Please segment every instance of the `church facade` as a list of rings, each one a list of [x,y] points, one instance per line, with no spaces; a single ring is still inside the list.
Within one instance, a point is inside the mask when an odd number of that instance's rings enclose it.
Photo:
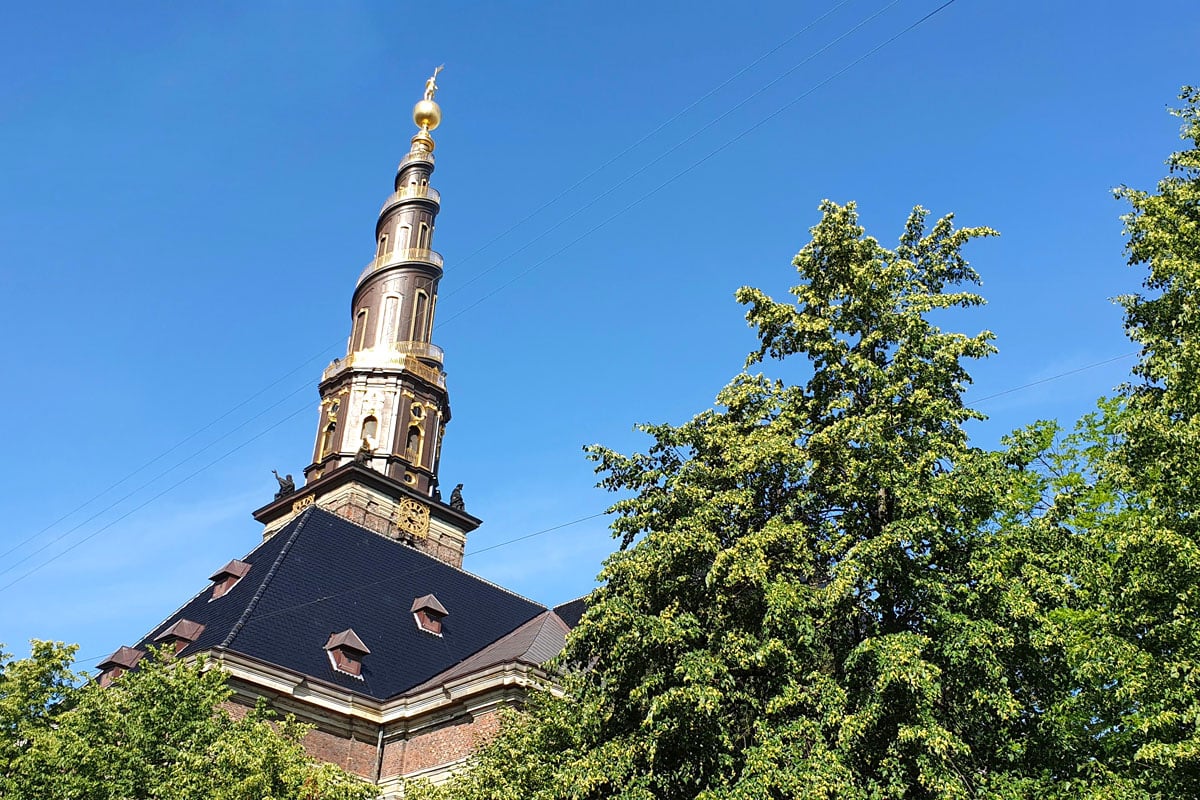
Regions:
[[[252,513],[264,526],[262,542],[249,553],[220,567],[193,597],[133,647],[122,647],[98,666],[104,684],[134,667],[150,645],[169,646],[181,657],[204,655],[227,673],[234,695],[230,710],[240,714],[264,697],[273,708],[315,726],[304,743],[312,754],[381,785],[385,797],[397,796],[407,778],[445,779],[498,725],[498,710],[518,702],[547,675],[542,665],[562,651],[566,635],[583,613],[582,599],[551,609],[460,569],[468,534],[482,522],[467,512],[458,485],[444,501],[438,475],[443,435],[451,415],[441,350],[432,341],[442,257],[431,248],[441,196],[429,183],[434,167],[432,132],[440,122],[435,71],[413,113],[418,130],[397,170],[392,193],[384,203],[375,226],[376,252],[353,286],[348,353],[325,368],[319,382],[319,417],[313,455],[300,488],[286,475],[274,500]]]

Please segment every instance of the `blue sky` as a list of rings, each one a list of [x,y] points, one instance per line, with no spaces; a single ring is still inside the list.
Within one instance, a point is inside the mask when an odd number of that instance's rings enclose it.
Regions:
[[[867,0],[730,4],[692,3],[385,3],[25,4],[9,9],[0,36],[0,309],[7,450],[0,483],[0,639],[22,654],[30,637],[75,641],[92,661],[137,638],[205,585],[208,574],[260,540],[250,512],[272,497],[272,468],[299,475],[312,456],[320,368],[345,349],[352,284],[373,251],[373,222],[413,130],[409,112],[433,66],[444,63],[435,184],[444,198],[434,246],[446,259],[434,341],[445,348],[454,416],[444,446],[442,484],[464,483],[468,509],[486,522],[470,539],[466,568],[547,604],[585,593],[612,545],[602,517],[500,547],[500,543],[601,512],[608,504],[579,448],[594,441],[627,451],[644,444],[634,422],[680,422],[708,406],[754,344],[731,294],[742,284],[785,295],[820,199],[857,200],[868,232],[891,244],[913,204],[1002,232],[968,249],[990,305],[946,319],[947,326],[995,331],[1000,354],[972,368],[978,399],[1131,352],[1110,298],[1141,284],[1124,262],[1116,184],[1151,187],[1178,138],[1166,111],[1181,84],[1197,81],[1195,2],[1057,4],[958,0],[888,44],[941,2]],[[971,429],[983,446],[1034,418],[1074,419],[1125,377],[1130,358],[980,402],[992,419]]]

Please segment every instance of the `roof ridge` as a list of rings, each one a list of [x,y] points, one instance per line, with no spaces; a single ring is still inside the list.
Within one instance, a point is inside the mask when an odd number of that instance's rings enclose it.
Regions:
[[[580,601],[586,601],[595,590],[593,589],[579,596],[556,604],[550,609],[552,610]]]
[[[522,655],[528,655],[534,648],[544,632],[547,625],[557,623],[557,627],[564,638],[573,630],[552,610],[548,611],[529,621],[531,622],[540,621],[537,631],[524,651]]]
[[[253,612],[279,567],[311,515],[312,506],[298,517],[296,526],[292,533],[281,549],[278,555],[240,617],[231,628],[225,639],[217,646],[223,650],[230,647],[234,639],[240,632]]]
[[[512,596],[535,605],[547,611],[552,610],[550,606],[525,596],[476,574],[443,561],[423,551],[404,542],[379,533],[355,522],[318,506],[311,506],[307,511],[318,511],[359,528],[421,555],[433,562],[451,569]]]
[[[565,634],[570,634],[573,629],[554,611],[550,609],[549,613],[562,629]],[[546,620],[547,623],[550,620]]]

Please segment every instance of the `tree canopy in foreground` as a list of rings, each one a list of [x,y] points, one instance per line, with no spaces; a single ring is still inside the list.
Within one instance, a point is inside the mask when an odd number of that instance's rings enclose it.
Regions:
[[[0,652],[0,796],[17,800],[167,800],[367,800],[378,795],[375,787],[337,768],[309,758],[300,742],[307,728],[290,719],[276,720],[262,708],[234,718],[221,705],[231,696],[222,671],[208,668],[204,661],[176,662],[150,655],[106,689],[95,683],[79,687],[69,668],[75,648],[35,641],[30,658],[10,661]]]
[[[991,334],[946,332],[935,325],[983,302],[962,251],[970,240],[994,233],[912,213],[894,250],[865,235],[853,206],[824,202],[810,241],[793,260],[799,279],[786,303],[746,287],[737,294],[760,341],[746,367],[770,361],[808,379],[794,384],[744,371],[719,393],[716,407],[679,426],[649,424],[650,447],[632,456],[590,447],[604,486],[619,493],[614,531],[620,542],[562,659],[562,691],[539,693],[457,779],[441,787],[413,785],[411,797],[494,800],[740,798],[1200,797],[1200,232],[1200,92],[1184,89],[1184,135],[1192,148],[1174,155],[1156,193],[1117,190],[1133,209],[1125,218],[1130,264],[1148,267],[1147,293],[1125,296],[1126,329],[1143,350],[1131,382],[1069,433],[1046,421],[1012,434],[996,452],[970,447],[963,425],[981,416],[963,404],[968,361],[989,355]]]

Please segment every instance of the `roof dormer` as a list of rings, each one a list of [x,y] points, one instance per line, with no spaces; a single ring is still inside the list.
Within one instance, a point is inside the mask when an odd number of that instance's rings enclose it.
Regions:
[[[428,594],[414,600],[411,610],[419,628],[427,632],[440,636],[442,635],[442,621],[449,613],[433,594]]]
[[[205,625],[181,618],[156,637],[154,641],[172,646],[175,654],[179,653],[193,642],[197,640],[204,629]]]
[[[348,629],[339,633],[331,634],[324,648],[328,651],[331,662],[335,670],[357,677],[361,677],[362,658],[370,653],[369,649],[352,629]]]
[[[218,599],[224,595],[243,577],[248,573],[251,567],[249,563],[233,559],[209,578],[213,583],[211,600]]]
[[[123,674],[134,667],[145,654],[141,651],[127,646],[123,646],[98,665],[101,672],[97,679],[101,686],[106,687]]]

